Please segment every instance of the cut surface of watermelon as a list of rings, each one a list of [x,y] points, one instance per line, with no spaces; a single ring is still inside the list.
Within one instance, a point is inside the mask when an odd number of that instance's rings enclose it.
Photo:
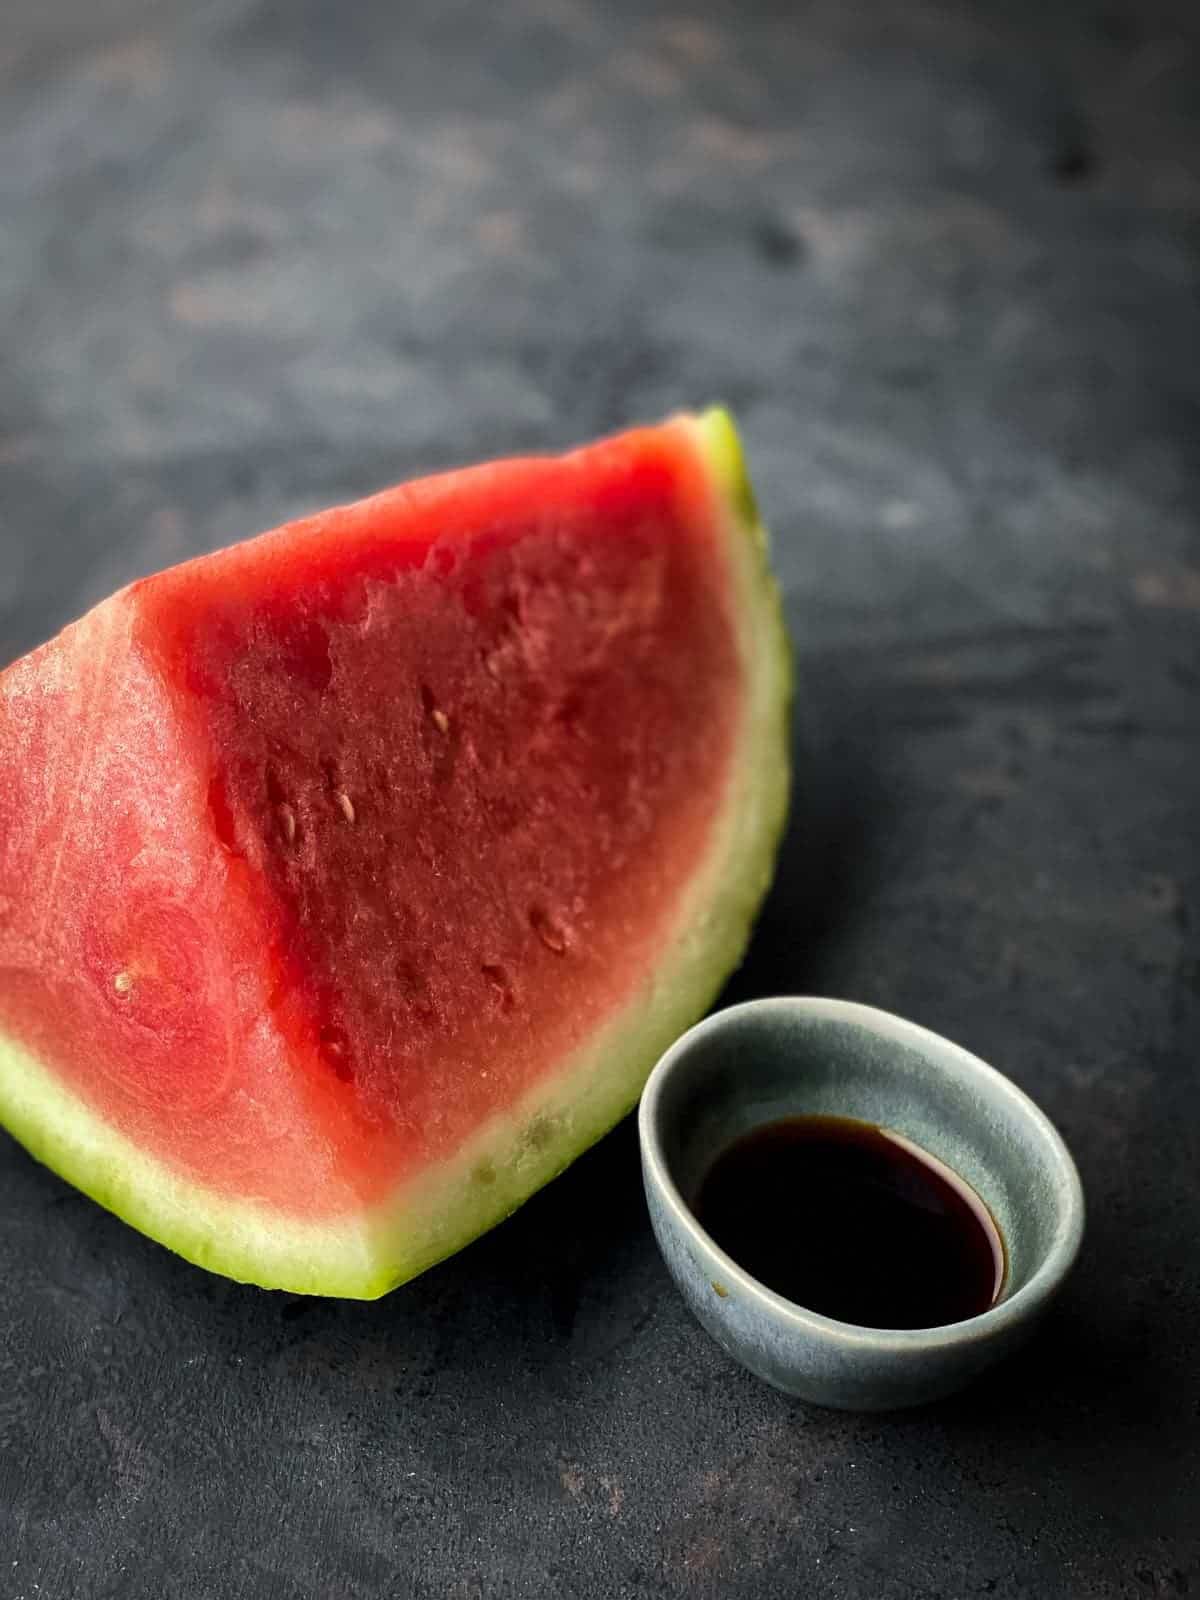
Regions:
[[[740,956],[770,875],[787,802],[788,657],[779,608],[734,429],[723,412],[643,428],[563,456],[494,463],[417,482],[299,522],[130,586],[0,676],[0,1118],[36,1156],[137,1227],[196,1262],[236,1278],[297,1291],[375,1297],[498,1222],[630,1109],[656,1056],[709,1002]]]

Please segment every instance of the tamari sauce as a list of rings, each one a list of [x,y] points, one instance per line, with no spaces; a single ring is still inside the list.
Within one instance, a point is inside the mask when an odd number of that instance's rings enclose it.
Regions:
[[[879,1328],[926,1328],[963,1320],[989,1309],[1002,1289],[1006,1261],[1001,1236],[983,1201],[957,1173],[898,1133],[857,1119],[795,1115],[751,1129],[720,1154],[702,1182],[695,1209],[705,1230],[747,1273],[796,1304],[845,1322]]]

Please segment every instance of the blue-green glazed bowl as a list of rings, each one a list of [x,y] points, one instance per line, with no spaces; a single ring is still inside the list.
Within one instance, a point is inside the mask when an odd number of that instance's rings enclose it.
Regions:
[[[818,1405],[866,1411],[914,1406],[955,1392],[1026,1340],[1078,1255],[1085,1207],[1077,1169],[1059,1134],[1038,1107],[1007,1078],[958,1046],[915,1024],[874,1008],[835,999],[780,997],[744,1003],[713,1015],[682,1036],[657,1064],[642,1098],[639,1123],[644,1181],[653,1229],[670,1273],[699,1321],[733,1358],[777,1388]],[[995,1306],[968,1320],[927,1329],[875,1329],[838,1322],[784,1299],[741,1269],[708,1235],[691,1210],[699,1185],[716,1156],[743,1131],[797,1113],[860,1118],[902,1133],[958,1172],[986,1202],[1003,1236],[1007,1257],[1004,1286]]]

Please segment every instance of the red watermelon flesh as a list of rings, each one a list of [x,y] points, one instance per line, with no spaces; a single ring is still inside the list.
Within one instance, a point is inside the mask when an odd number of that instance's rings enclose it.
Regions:
[[[785,797],[785,658],[777,610],[731,427],[720,413],[634,432],[561,458],[502,462],[404,486],[134,584],[0,677],[0,1115],[35,1153],[149,1233],[214,1269],[266,1284],[343,1294],[379,1294],[495,1222],[628,1109],[657,1053],[704,1005],[739,954],[768,876]]]

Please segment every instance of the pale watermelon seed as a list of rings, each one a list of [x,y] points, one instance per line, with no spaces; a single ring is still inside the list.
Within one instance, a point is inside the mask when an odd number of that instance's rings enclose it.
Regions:
[[[548,915],[542,908],[535,906],[529,910],[529,920],[531,927],[545,947],[555,954],[560,955],[566,953],[567,941],[564,931]]]
[[[496,999],[504,1011],[511,1011],[515,1003],[511,982],[504,967],[494,963],[484,963],[481,968],[482,973],[490,986]]]
[[[350,796],[343,791],[338,791],[335,796],[336,801],[346,821],[350,824],[354,824],[356,820],[356,811]]]
[[[116,975],[114,982],[114,988],[117,994],[124,996],[131,992],[133,985],[133,978],[129,973],[124,971]]]
[[[354,1074],[349,1055],[349,1041],[344,1031],[339,1027],[328,1025],[321,1028],[319,1036],[319,1047],[326,1062],[332,1069],[338,1078],[345,1082],[352,1081]]]
[[[449,720],[445,712],[440,709],[435,707],[431,713],[432,719],[439,732],[445,736],[449,730]]]
[[[295,842],[297,831],[297,821],[295,813],[291,806],[286,804],[281,804],[278,808],[278,818],[281,829],[286,842],[289,846]]]

